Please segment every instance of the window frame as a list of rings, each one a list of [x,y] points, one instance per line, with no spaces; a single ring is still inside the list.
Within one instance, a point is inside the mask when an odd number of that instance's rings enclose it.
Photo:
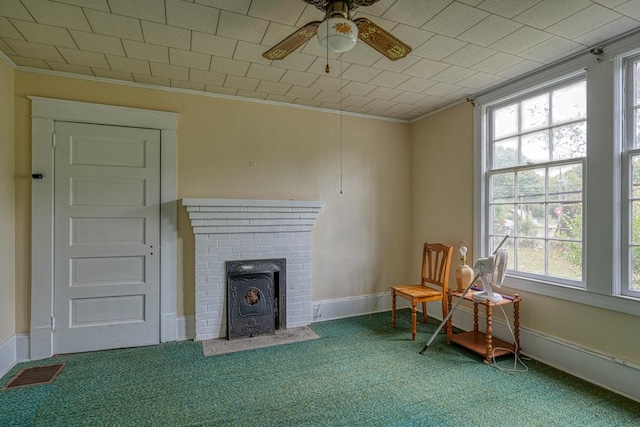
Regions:
[[[474,171],[473,179],[474,197],[474,253],[477,258],[490,255],[488,244],[484,238],[487,232],[486,187],[484,183],[487,178],[487,122],[485,118],[487,106],[498,102],[507,101],[563,81],[587,74],[587,155],[585,160],[583,198],[584,220],[583,225],[584,289],[535,278],[516,276],[508,272],[503,285],[514,292],[521,291],[570,301],[637,316],[640,312],[640,299],[621,294],[621,257],[626,251],[622,249],[622,179],[623,171],[622,148],[623,126],[621,118],[623,113],[622,59],[640,52],[640,34],[632,34],[603,44],[605,54],[597,55],[584,51],[477,95],[473,99]]]

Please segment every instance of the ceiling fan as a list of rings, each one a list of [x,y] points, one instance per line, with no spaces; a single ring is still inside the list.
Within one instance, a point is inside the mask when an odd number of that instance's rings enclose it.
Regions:
[[[275,60],[281,60],[317,34],[321,46],[335,52],[344,52],[355,46],[357,38],[369,45],[386,57],[393,61],[403,58],[410,52],[412,48],[367,18],[351,19],[351,12],[361,6],[370,6],[380,0],[302,0],[326,13],[323,21],[313,21],[308,23],[283,40],[263,54],[266,59]]]

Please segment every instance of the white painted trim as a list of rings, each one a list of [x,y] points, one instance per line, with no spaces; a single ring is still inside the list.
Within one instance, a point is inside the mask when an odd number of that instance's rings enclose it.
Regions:
[[[0,59],[4,62],[11,68],[15,70],[16,70],[17,67],[15,63],[2,52],[0,52]]]
[[[526,328],[520,327],[520,341],[523,355],[539,361],[560,370],[634,400],[640,402],[640,390],[637,385],[640,384],[640,367],[629,362],[567,341]],[[328,300],[316,301],[312,303],[314,322],[325,321],[390,310],[391,298],[389,292],[385,293]],[[455,327],[468,331],[473,329],[473,311],[466,307],[460,305],[453,315],[452,320]],[[493,336],[508,342],[514,342],[505,321],[499,318],[493,318]],[[428,309],[429,315],[441,320],[440,303],[429,303]],[[484,313],[480,310],[479,329],[484,330]],[[409,307],[404,301],[398,300],[398,308]],[[481,357],[477,360],[481,364]]]
[[[6,374],[10,370],[14,367],[17,362],[16,353],[17,355],[16,346],[16,335],[13,335],[7,339],[7,340],[0,344],[0,378]]]
[[[325,206],[325,201],[295,200],[291,199],[285,200],[268,200],[246,199],[227,199],[205,198],[185,198],[181,200],[184,207],[197,207],[201,206],[212,207],[285,207],[308,208],[321,208]]]
[[[195,315],[190,315],[188,316],[181,316],[177,317],[176,322],[176,340],[179,341],[191,340],[195,339]]]
[[[39,97],[29,97],[32,103],[32,173],[43,173],[43,179],[32,180],[32,229],[31,338],[30,359],[41,359],[53,355],[53,334],[51,330],[51,318],[53,311],[53,153],[51,140],[54,121],[64,121],[159,129],[161,133],[161,195],[160,326],[160,342],[174,341],[176,337],[175,323],[177,300],[177,177],[177,113],[131,108]]]
[[[31,360],[30,353],[30,335],[22,333],[20,334],[16,334],[16,359],[18,363]]]

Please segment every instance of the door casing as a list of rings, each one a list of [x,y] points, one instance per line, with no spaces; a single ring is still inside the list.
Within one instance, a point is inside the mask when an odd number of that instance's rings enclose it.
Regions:
[[[160,276],[160,342],[176,341],[177,299],[177,140],[177,113],[140,109],[30,96],[32,104],[32,174],[42,174],[42,179],[32,179],[31,212],[32,223],[31,254],[31,303],[30,358],[34,360],[51,357],[53,353],[53,301],[54,267],[53,259],[54,189],[53,131],[55,121],[62,121],[158,129],[161,133],[161,151]]]

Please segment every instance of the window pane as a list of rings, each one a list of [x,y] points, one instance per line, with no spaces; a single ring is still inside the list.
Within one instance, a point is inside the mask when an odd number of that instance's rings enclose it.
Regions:
[[[501,108],[495,110],[493,116],[493,139],[499,139],[514,135],[518,133],[518,104],[514,104],[512,105]]]
[[[631,282],[629,286],[630,290],[636,291],[640,291],[640,247],[631,247],[630,255],[631,273]]]
[[[516,218],[515,222],[516,226],[516,236],[544,237],[544,233],[545,215],[544,204],[522,204],[516,206]]]
[[[517,239],[517,259],[516,268],[517,270],[531,273],[544,274],[545,272],[545,258],[544,241],[535,239]]]
[[[586,82],[582,81],[553,91],[552,96],[552,107],[553,125],[587,118],[586,117],[587,106],[586,97]]]
[[[514,241],[513,237],[509,237],[501,247],[502,248],[507,249],[507,270],[515,270]],[[504,239],[504,235],[500,236],[496,236],[492,237],[491,242],[491,254],[493,254],[500,243]]]
[[[549,138],[548,131],[546,130],[541,132],[537,132],[522,136],[522,148],[520,164],[528,164],[545,162],[549,161]]]
[[[577,280],[581,280],[582,274],[582,244],[578,242],[569,242],[549,241],[549,270],[548,274],[552,276]]]
[[[514,201],[515,193],[515,172],[507,173],[497,174],[491,175],[491,202],[510,202]]]
[[[631,184],[632,186],[632,198],[640,198],[640,155],[632,156],[631,162],[632,172],[631,170],[632,180]]]
[[[634,147],[637,148],[640,146],[640,108],[636,108],[635,110],[634,121],[634,128],[633,126],[634,132],[634,141],[632,141]]]
[[[632,217],[630,226],[631,232],[631,244],[640,244],[640,201],[632,201],[631,213]]]
[[[635,81],[634,88],[635,92],[634,97],[635,100],[634,105],[640,105],[640,61],[636,61],[634,64],[634,83]]]
[[[549,97],[547,93],[539,96],[522,101],[521,106],[522,123],[521,132],[526,132],[547,127],[549,124]]]
[[[494,206],[491,206],[490,213],[491,219],[490,234],[505,235],[513,235],[514,226],[513,215],[513,205],[498,205]]]
[[[499,168],[515,166],[518,164],[518,138],[509,138],[504,140],[498,141],[493,144],[494,149],[493,154],[493,168]]]
[[[554,238],[572,240],[582,240],[583,229],[582,212],[582,203],[561,203],[559,204],[549,205],[552,210],[551,217],[553,220],[550,224],[554,225],[553,230],[549,232],[552,233]]]
[[[517,177],[517,193],[519,201],[544,201],[545,197],[545,169],[539,168],[540,169],[526,170],[518,172]]]
[[[553,129],[553,148],[552,159],[557,160],[584,157],[586,154],[586,121],[563,126]]]
[[[582,200],[582,187],[583,183],[582,164],[573,164],[549,168],[549,183],[548,198],[550,201],[563,200]]]

